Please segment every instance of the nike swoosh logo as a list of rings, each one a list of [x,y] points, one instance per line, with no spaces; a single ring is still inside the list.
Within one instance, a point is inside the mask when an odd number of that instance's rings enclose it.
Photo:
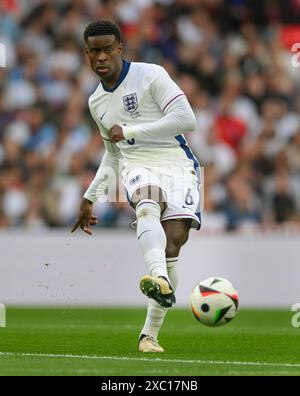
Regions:
[[[147,230],[143,232],[138,236],[138,239],[140,239],[143,234],[152,230]]]
[[[101,122],[103,118],[106,113],[105,111],[102,116],[100,118]]]

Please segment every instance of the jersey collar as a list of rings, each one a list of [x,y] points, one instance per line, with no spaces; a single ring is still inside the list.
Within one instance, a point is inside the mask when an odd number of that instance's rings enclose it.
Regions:
[[[113,88],[109,88],[105,86],[102,80],[101,81],[102,86],[105,91],[108,92],[114,92],[123,81],[127,75],[130,67],[131,62],[125,61],[127,60],[122,60],[123,64],[121,72],[118,80]]]

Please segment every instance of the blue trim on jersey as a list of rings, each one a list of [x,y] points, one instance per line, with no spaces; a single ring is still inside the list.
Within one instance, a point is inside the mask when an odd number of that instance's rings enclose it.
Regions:
[[[194,165],[195,172],[198,179],[198,190],[201,183],[200,174],[200,166],[198,161],[187,144],[187,143],[183,135],[178,135],[174,137],[180,144],[180,146],[185,152],[188,158],[192,160]],[[200,210],[194,214],[198,217],[200,223],[197,229],[198,231],[201,227],[201,216]],[[198,208],[200,209],[200,197],[199,200],[199,204]]]
[[[114,92],[119,86],[123,81],[127,75],[130,67],[131,62],[125,61],[127,60],[122,60],[123,64],[121,72],[119,77],[114,87],[113,88],[109,88],[105,86],[103,81],[101,79],[101,83],[103,88],[106,92]]]
[[[185,139],[182,135],[178,135],[174,138],[180,143],[180,147],[184,150],[186,154],[189,159],[193,160],[194,166],[196,172],[200,170],[199,169],[200,166],[198,161],[190,149]]]

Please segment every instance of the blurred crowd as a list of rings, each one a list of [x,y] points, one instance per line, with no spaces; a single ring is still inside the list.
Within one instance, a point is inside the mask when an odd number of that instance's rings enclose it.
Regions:
[[[204,169],[205,186],[204,193],[203,230],[209,232],[255,230],[300,229],[300,71],[292,61],[291,46],[300,40],[300,0],[56,0],[0,0],[0,42],[6,45],[6,68],[0,68],[0,228],[19,227],[27,228],[68,227],[74,222],[83,193],[93,178],[103,155],[103,146],[97,128],[88,111],[87,100],[99,82],[98,77],[90,71],[84,51],[83,30],[92,20],[109,19],[117,22],[123,31],[125,49],[124,58],[133,61],[141,61],[162,64],[185,92],[196,114],[197,130],[185,135]],[[101,219],[99,227],[129,227],[135,215],[126,202],[108,203],[96,204],[95,210]]]

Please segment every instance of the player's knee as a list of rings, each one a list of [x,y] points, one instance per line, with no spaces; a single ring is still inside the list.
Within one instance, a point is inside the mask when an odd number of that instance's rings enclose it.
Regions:
[[[189,234],[188,233],[184,233],[184,236],[183,234],[180,241],[180,245],[182,246],[187,242]]]
[[[136,212],[136,216],[138,220],[142,217],[145,216],[153,216],[159,218],[160,218],[161,212],[161,208],[159,204],[159,203],[149,199],[141,199],[143,200],[139,201],[135,208]]]
[[[183,230],[181,232],[173,233],[175,234],[171,236],[171,240],[173,244],[180,247],[184,245],[187,241],[188,240],[188,236],[189,234]]]
[[[169,258],[178,257],[179,255],[180,250],[181,246],[176,245],[168,241],[167,244],[165,252],[166,253],[166,257]]]
[[[173,234],[168,236],[167,240],[166,255],[168,257],[177,257],[179,254],[181,247],[185,244],[188,239],[188,233],[181,231],[183,232],[177,232]]]
[[[138,206],[141,202],[146,200],[151,201],[156,203],[160,206],[161,212],[162,214],[166,207],[166,203],[165,201],[163,192],[160,187],[155,186],[151,185],[149,185],[135,191],[131,199],[133,206],[136,210]]]

